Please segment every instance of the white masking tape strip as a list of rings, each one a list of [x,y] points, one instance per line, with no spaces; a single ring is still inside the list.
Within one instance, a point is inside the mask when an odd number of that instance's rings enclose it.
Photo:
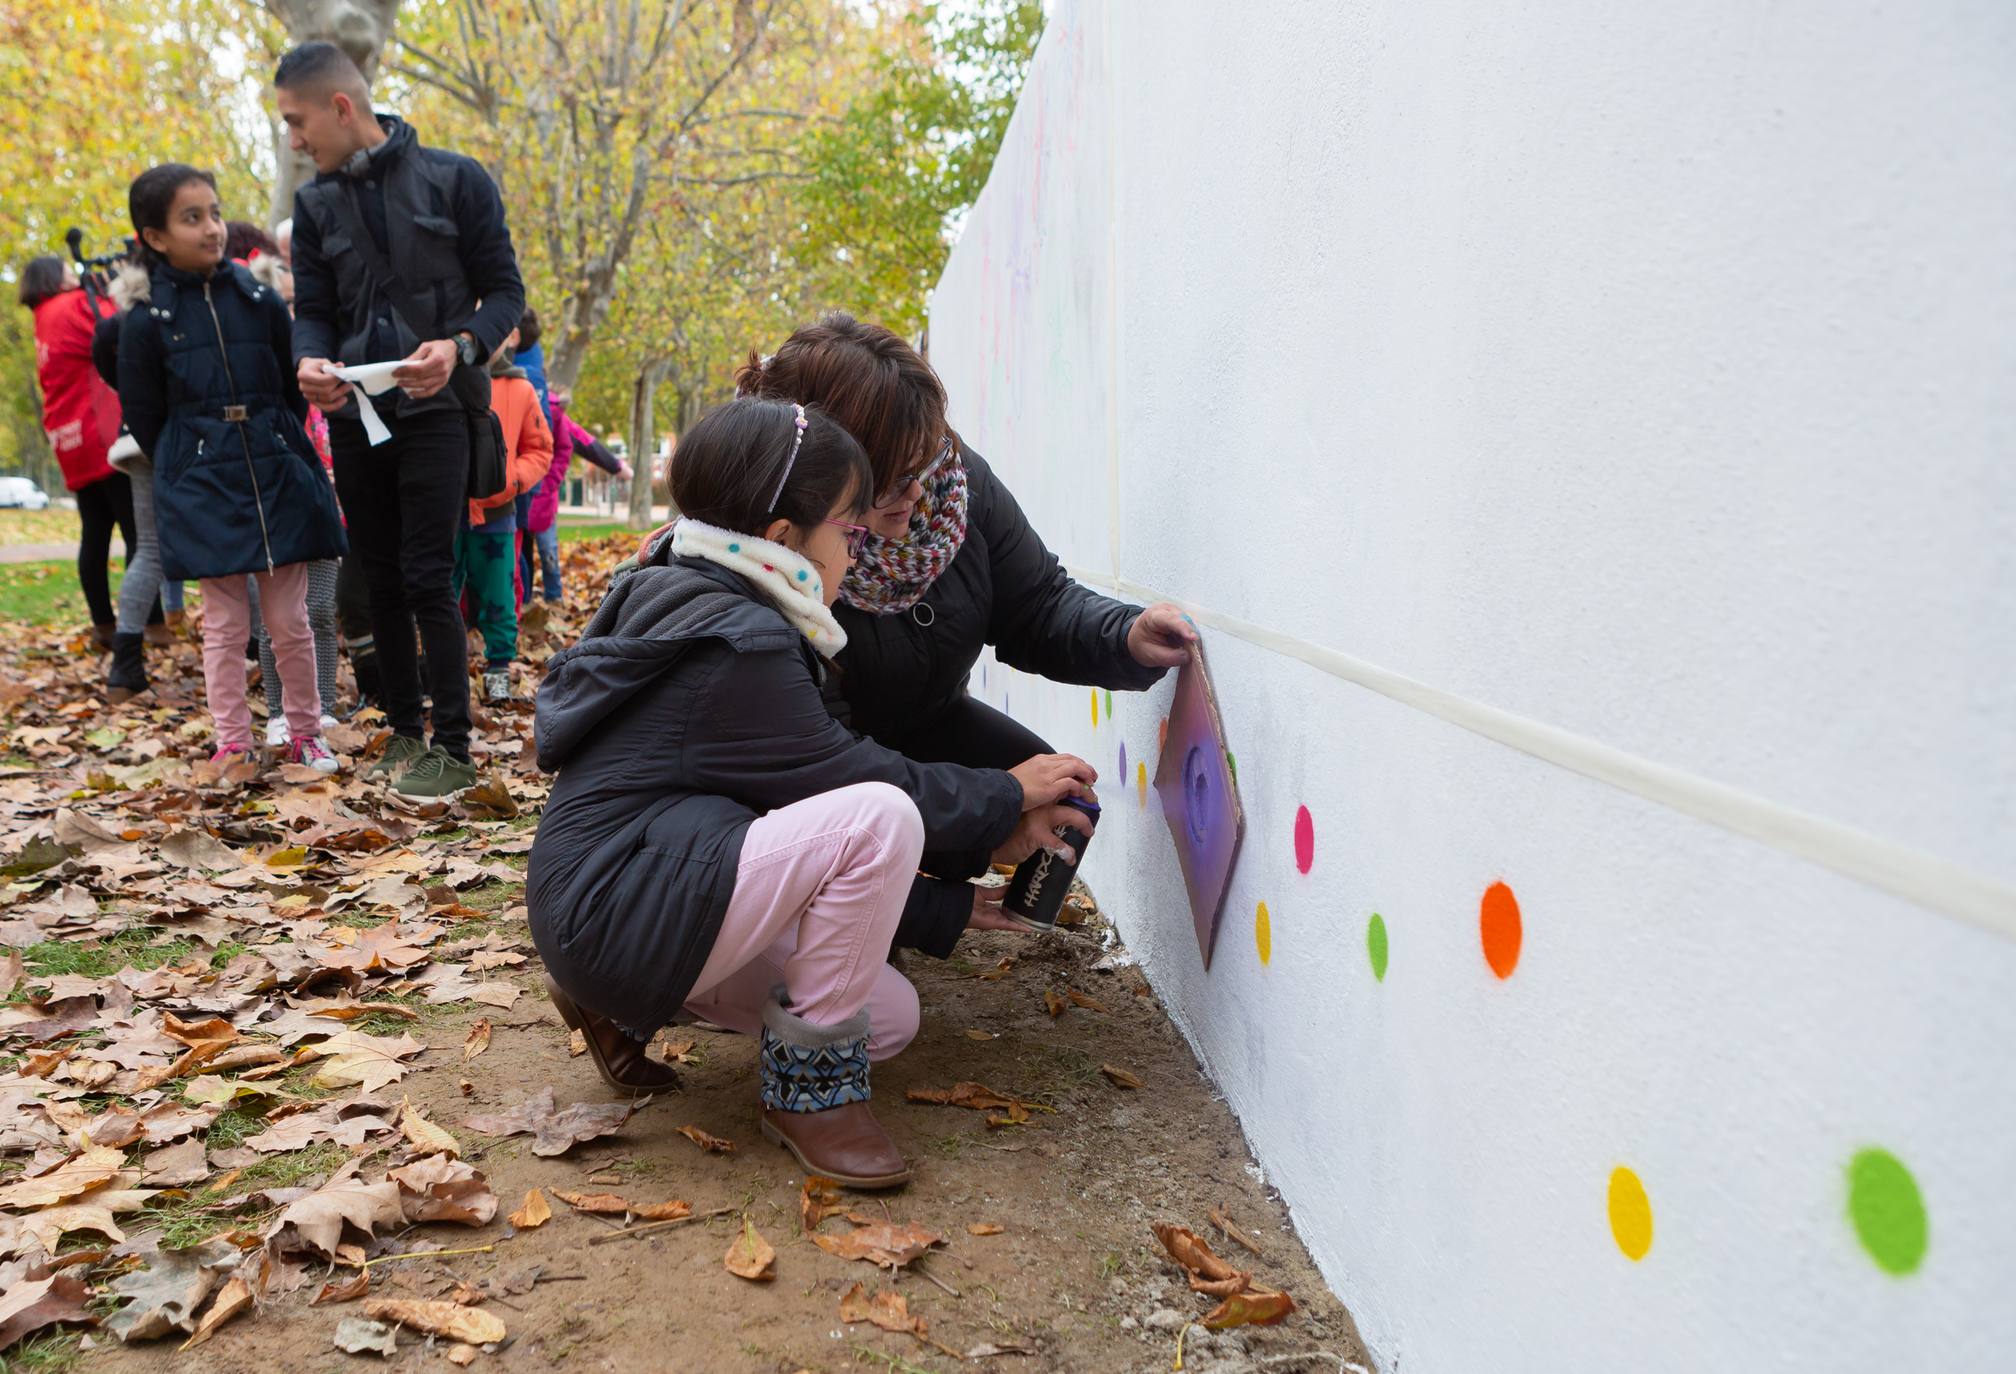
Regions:
[[[1801,858],[1904,899],[2016,940],[2016,886],[1951,862],[1532,719],[1460,697],[1326,647],[1302,641],[1256,624],[1185,603],[1185,610],[1202,625],[1304,663],[1507,746]],[[1126,579],[1073,569],[1076,579],[1143,603],[1172,599]]]

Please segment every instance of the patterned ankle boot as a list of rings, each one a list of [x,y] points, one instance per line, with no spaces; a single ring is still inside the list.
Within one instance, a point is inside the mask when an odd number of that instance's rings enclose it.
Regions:
[[[894,1188],[908,1181],[911,1175],[905,1159],[870,1111],[869,1022],[865,1009],[841,1024],[818,1026],[790,1013],[778,999],[766,1006],[759,1058],[763,1106],[761,1128],[766,1138],[791,1152],[806,1171],[858,1189]]]

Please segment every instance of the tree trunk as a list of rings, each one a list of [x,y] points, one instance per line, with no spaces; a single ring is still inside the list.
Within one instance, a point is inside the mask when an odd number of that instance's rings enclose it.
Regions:
[[[629,430],[630,459],[633,469],[628,514],[628,527],[640,531],[652,528],[652,508],[656,484],[656,446],[653,434],[653,408],[661,364],[653,360],[641,366],[634,381]]]
[[[284,24],[292,45],[319,40],[335,42],[356,62],[368,84],[374,81],[383,48],[392,35],[400,0],[266,0],[268,10]],[[276,172],[270,222],[276,224],[292,215],[295,190],[315,175],[312,164],[290,151],[285,124],[275,124]]]

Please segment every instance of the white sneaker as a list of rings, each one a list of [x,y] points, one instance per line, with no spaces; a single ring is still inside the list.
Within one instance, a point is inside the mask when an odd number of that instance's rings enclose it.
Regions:
[[[319,718],[319,726],[324,732],[339,725],[337,718],[325,711]]]
[[[308,738],[292,742],[288,751],[289,763],[305,764],[319,773],[332,774],[338,770],[338,761],[320,738]]]
[[[265,743],[268,748],[278,749],[288,745],[290,738],[290,733],[284,716],[273,716],[268,719],[265,729]]]
[[[486,703],[496,704],[507,703],[513,700],[511,677],[508,669],[490,669],[483,674],[484,696]]]

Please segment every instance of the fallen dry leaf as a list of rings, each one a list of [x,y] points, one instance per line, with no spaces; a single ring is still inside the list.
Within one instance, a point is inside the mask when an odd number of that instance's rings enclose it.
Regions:
[[[963,1032],[965,1037],[975,1041],[984,1042],[999,1038],[997,1033],[976,1029],[968,1029]]]
[[[108,1287],[109,1293],[132,1300],[105,1320],[105,1328],[126,1342],[158,1339],[176,1330],[188,1332],[196,1327],[196,1314],[208,1296],[240,1258],[237,1249],[226,1241],[212,1240],[187,1250],[152,1250],[141,1267],[119,1276]]]
[[[327,1060],[314,1076],[313,1082],[325,1087],[360,1086],[365,1093],[372,1093],[400,1079],[409,1070],[402,1061],[423,1053],[426,1046],[408,1034],[397,1037],[377,1036],[354,1030],[346,1030],[316,1045],[304,1046],[299,1055],[309,1058],[321,1057]]]
[[[0,1187],[0,1207],[11,1208],[40,1207],[65,1200],[106,1185],[118,1174],[125,1162],[122,1150],[106,1147],[87,1147],[54,1170],[34,1178],[23,1179]]]
[[[1084,1009],[1104,1014],[1110,1014],[1110,1010],[1094,998],[1076,989],[1066,988],[1066,995],[1072,1003]]]
[[[587,1047],[585,1033],[579,1030],[573,1030],[569,1032],[568,1049],[570,1057],[578,1057],[586,1053]]]
[[[1044,1004],[1049,1015],[1053,1018],[1061,1016],[1066,1009],[1067,1005],[1064,999],[1053,989],[1046,989],[1043,995]]]
[[[1255,1290],[1229,1296],[1200,1320],[1200,1324],[1211,1330],[1222,1330],[1240,1326],[1278,1324],[1294,1311],[1294,1303],[1287,1293],[1268,1290]]]
[[[1222,1204],[1207,1211],[1207,1218],[1214,1227],[1256,1256],[1262,1255],[1262,1250],[1257,1240],[1234,1224],[1226,1207]]]
[[[458,1367],[467,1367],[481,1354],[478,1348],[466,1343],[456,1343],[446,1353],[446,1358]]]
[[[253,1296],[250,1287],[244,1279],[233,1275],[219,1291],[193,1333],[178,1349],[185,1352],[205,1342],[221,1327],[239,1315],[252,1304]]]
[[[992,1223],[969,1223],[965,1228],[970,1235],[977,1237],[991,1236],[1002,1234],[1004,1230],[1002,1226]]]
[[[733,1141],[712,1135],[692,1123],[678,1128],[678,1134],[687,1138],[708,1153],[721,1154],[734,1152],[736,1147]]]
[[[901,1294],[878,1287],[871,1295],[857,1282],[841,1296],[839,1310],[841,1321],[848,1323],[867,1322],[887,1331],[910,1334],[923,1334],[926,1328],[922,1319],[909,1315],[907,1301]]]
[[[775,1252],[756,1230],[752,1220],[744,1215],[741,1231],[724,1256],[724,1265],[730,1273],[751,1281],[774,1281]],[[822,1241],[826,1237],[814,1237]]]
[[[412,1146],[415,1154],[442,1153],[452,1156],[460,1156],[460,1144],[452,1134],[424,1117],[420,1110],[412,1105],[409,1098],[402,1098],[399,1119],[401,1133]]]
[[[448,1302],[399,1299],[372,1299],[365,1302],[364,1309],[368,1316],[475,1345],[487,1344],[502,1340],[508,1333],[505,1323],[493,1313]]]
[[[310,1305],[354,1301],[367,1295],[370,1287],[369,1270],[359,1270],[355,1275],[348,1278],[327,1281],[310,1301]]]
[[[553,1089],[548,1085],[531,1098],[505,1112],[468,1118],[463,1125],[484,1135],[505,1136],[523,1133],[534,1135],[533,1154],[548,1157],[560,1155],[580,1143],[614,1133],[623,1126],[641,1103],[588,1104],[578,1103],[556,1111]]]
[[[982,971],[973,976],[983,981],[999,981],[1005,978],[1016,964],[1016,960],[1012,955],[1002,958],[996,966],[990,969]]]
[[[489,1047],[492,1033],[492,1023],[487,1019],[481,1019],[472,1026],[465,1040],[463,1051],[463,1058],[465,1062],[481,1054]]]
[[[452,1222],[472,1226],[486,1225],[494,1216],[500,1203],[482,1175],[470,1165],[448,1154],[436,1153],[388,1172],[387,1178],[397,1183],[401,1193],[401,1208],[408,1222]]]
[[[19,1340],[58,1323],[95,1323],[97,1319],[87,1306],[90,1291],[81,1275],[66,1271],[9,1284],[0,1294],[0,1351],[6,1350]]]
[[[1101,1063],[1100,1072],[1117,1087],[1124,1089],[1139,1089],[1144,1086],[1142,1080],[1133,1074],[1110,1063]]]
[[[842,1235],[815,1233],[811,1238],[820,1247],[841,1258],[897,1267],[908,1265],[941,1242],[942,1238],[912,1223],[874,1222],[856,1226],[855,1231]]]
[[[536,1188],[529,1190],[521,1207],[506,1216],[509,1223],[518,1230],[529,1230],[544,1224],[552,1215],[551,1209],[540,1189]]]
[[[461,793],[458,801],[464,813],[478,819],[513,819],[519,815],[519,807],[505,783],[492,774]]]
[[[374,1353],[390,1357],[398,1353],[396,1329],[383,1323],[356,1317],[345,1317],[338,1322],[334,1335],[335,1348],[351,1354]]]
[[[838,1184],[833,1180],[814,1175],[806,1178],[801,1190],[801,1222],[803,1231],[808,1234],[816,1230],[823,1221],[846,1210],[841,1198]]]
[[[389,1179],[372,1185],[340,1173],[315,1191],[286,1205],[270,1224],[265,1234],[280,1254],[303,1245],[333,1260],[346,1225],[368,1234],[380,1228],[404,1224],[399,1183]]]
[[[603,1214],[626,1214],[649,1220],[669,1220],[680,1219],[691,1215],[690,1203],[675,1199],[659,1203],[639,1204],[613,1194],[585,1194],[556,1189],[552,1190],[554,1195],[580,1211]]]
[[[1220,1281],[1237,1277],[1239,1272],[1212,1251],[1207,1242],[1186,1228],[1169,1223],[1154,1223],[1152,1230],[1171,1258],[1191,1275],[1192,1281]]]

